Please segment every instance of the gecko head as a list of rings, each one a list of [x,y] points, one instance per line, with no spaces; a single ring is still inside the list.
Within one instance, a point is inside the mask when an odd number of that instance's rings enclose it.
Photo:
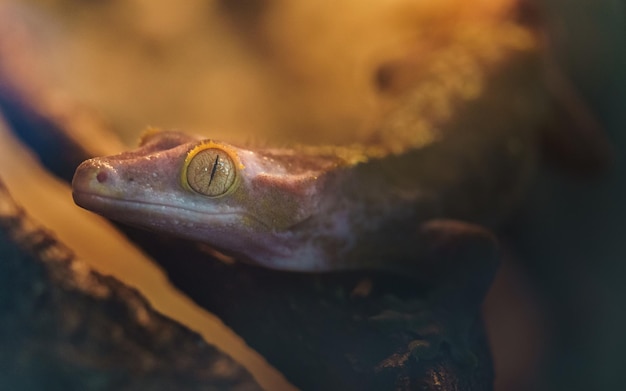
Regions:
[[[304,157],[292,150],[253,150],[211,140],[201,140],[176,132],[151,132],[143,137],[138,149],[112,156],[91,159],[82,163],[77,169],[72,183],[74,200],[80,206],[117,221],[205,243],[225,253],[269,266],[274,258],[287,259],[294,248],[298,248],[298,234],[293,230],[314,213],[319,192],[324,181],[325,173],[335,165],[327,159]]]

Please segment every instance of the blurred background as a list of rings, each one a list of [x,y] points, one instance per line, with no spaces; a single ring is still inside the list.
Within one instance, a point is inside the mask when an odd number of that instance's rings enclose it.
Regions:
[[[13,39],[1,40],[0,62],[17,87],[36,97],[44,90],[49,102],[70,102],[93,114],[118,134],[127,148],[134,145],[140,133],[149,125],[235,140],[289,139],[294,133],[309,139],[340,136],[348,140],[365,136],[381,113],[381,102],[370,86],[372,69],[385,58],[393,58],[406,49],[407,38],[414,33],[412,23],[423,15],[411,15],[417,1],[399,0],[380,2],[343,1],[291,2],[287,0],[219,1],[190,0],[177,6],[143,0],[85,2],[76,0],[0,0],[0,34]],[[572,79],[606,131],[606,136],[614,149],[614,164],[608,172],[585,179],[545,165],[516,221],[503,233],[509,253],[485,305],[486,319],[495,359],[497,390],[559,390],[618,389],[626,387],[623,353],[626,349],[626,219],[626,7],[622,0],[537,0],[555,56]],[[25,206],[48,219],[38,186],[63,187],[37,178],[35,186],[25,178],[34,172],[19,160],[23,154],[5,133],[0,133],[0,175]],[[60,230],[73,206],[67,189],[57,191],[68,207],[45,223],[52,228]],[[509,0],[481,0],[472,5],[479,11],[509,4]],[[84,258],[110,258],[109,254],[89,244]],[[106,146],[112,153],[124,147],[113,140],[89,140]],[[65,242],[89,242],[88,238],[76,240],[83,233],[67,231]],[[453,9],[463,2],[449,0],[440,2]],[[73,217],[86,222],[87,213]],[[135,253],[118,257],[142,257]]]

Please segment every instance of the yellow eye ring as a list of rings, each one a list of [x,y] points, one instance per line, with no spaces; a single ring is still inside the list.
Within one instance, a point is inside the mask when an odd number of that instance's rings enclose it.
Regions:
[[[231,148],[211,141],[207,141],[199,145],[190,151],[185,160],[181,174],[181,182],[184,188],[196,192],[205,196],[215,198],[223,196],[231,192],[235,189],[238,182],[238,170],[242,169],[243,167],[235,151]]]

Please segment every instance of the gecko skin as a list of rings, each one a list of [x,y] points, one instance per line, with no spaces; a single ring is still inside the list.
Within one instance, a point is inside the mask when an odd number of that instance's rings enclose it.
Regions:
[[[90,159],[79,166],[73,180],[73,196],[78,205],[115,220],[205,243],[238,259],[270,268],[299,271],[325,271],[367,269],[402,271],[421,257],[425,245],[417,234],[419,226],[434,219],[452,219],[491,226],[503,217],[519,196],[533,166],[536,130],[544,123],[549,104],[541,73],[538,44],[533,33],[509,22],[491,36],[467,38],[465,44],[440,52],[436,59],[417,69],[407,91],[378,126],[380,140],[345,146],[296,146],[288,148],[258,148],[196,138],[181,133],[152,131],[145,134],[138,149],[113,156]]]

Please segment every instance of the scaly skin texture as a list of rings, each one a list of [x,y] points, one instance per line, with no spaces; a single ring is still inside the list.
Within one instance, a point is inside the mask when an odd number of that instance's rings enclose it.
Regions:
[[[422,255],[425,243],[420,242],[417,228],[429,220],[447,218],[491,225],[503,217],[519,195],[533,164],[535,135],[547,114],[548,98],[541,79],[538,42],[530,31],[507,20],[484,31],[469,29],[434,51],[424,64],[411,57],[393,67],[386,76],[407,86],[377,126],[378,136],[364,143],[340,146],[296,146],[288,148],[265,148],[241,147],[210,140],[200,140],[175,132],[148,132],[139,149],[119,155],[88,160],[77,169],[73,182],[75,203],[113,219],[207,243],[218,250],[250,262],[272,268],[303,271],[326,271],[367,268],[404,272]],[[193,157],[204,150],[210,150],[199,169]],[[498,33],[487,37],[484,32]]]

